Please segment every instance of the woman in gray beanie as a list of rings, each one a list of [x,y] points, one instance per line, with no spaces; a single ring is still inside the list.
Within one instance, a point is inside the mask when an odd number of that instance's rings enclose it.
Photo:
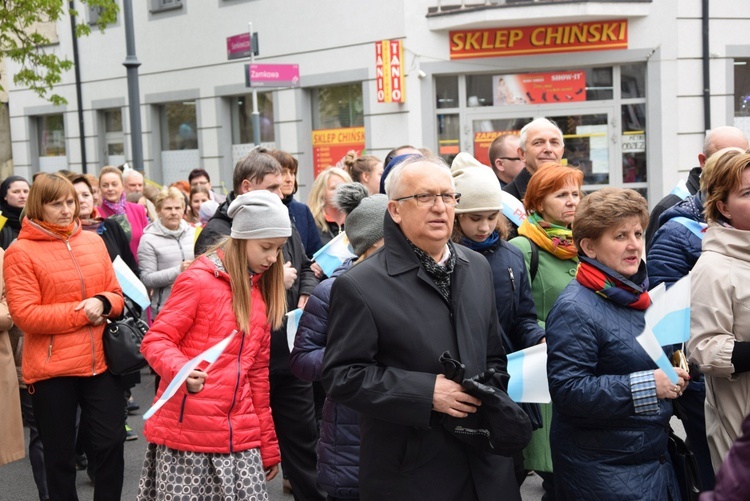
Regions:
[[[320,381],[327,338],[328,315],[330,292],[334,280],[352,266],[368,257],[383,245],[383,226],[388,200],[385,195],[379,194],[368,196],[368,189],[359,183],[349,183],[337,186],[334,199],[336,206],[346,214],[346,233],[353,251],[359,257],[347,261],[333,273],[332,277],[320,283],[314,290],[301,317],[290,359],[290,367],[295,376],[307,381]],[[329,499],[358,499],[359,413],[327,398],[323,410],[323,420],[318,448],[318,480],[321,486],[329,495]]]
[[[244,499],[267,499],[266,482],[277,476],[280,454],[270,407],[269,368],[271,330],[281,326],[286,311],[282,248],[292,231],[288,212],[278,196],[265,190],[257,190],[239,196],[229,205],[228,214],[233,218],[231,236],[194,261],[192,265],[178,276],[170,296],[141,345],[141,350],[150,365],[162,377],[155,399],[160,398],[179,370],[193,358],[233,334],[225,349],[211,365],[203,364],[191,372],[185,384],[145,425],[144,434],[149,442],[139,485],[138,500],[163,499],[169,492],[190,492],[194,485],[201,485],[201,498]]]
[[[503,331],[503,343],[507,353],[527,348],[541,342],[544,337],[544,330],[537,324],[537,314],[523,254],[515,247],[507,243],[504,238],[507,233],[507,221],[502,214],[502,191],[492,170],[482,165],[469,155],[462,152],[450,168],[457,190],[461,195],[461,202],[456,208],[453,240],[484,255],[491,266],[499,323]],[[521,404],[535,428],[541,427],[541,417],[538,404]],[[526,477],[523,454],[514,457],[516,480],[520,485]]]

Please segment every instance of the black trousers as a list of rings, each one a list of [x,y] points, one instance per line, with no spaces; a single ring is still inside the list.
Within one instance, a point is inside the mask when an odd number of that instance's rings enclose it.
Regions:
[[[28,449],[34,480],[38,490],[40,501],[49,498],[46,477],[43,446],[39,433],[33,409],[32,398],[25,387],[20,390],[20,397],[23,420],[29,429],[29,440]]]
[[[317,480],[317,458],[316,449],[318,438],[318,430],[315,418],[313,392],[311,383],[303,381],[290,374],[277,373],[270,375],[270,403],[282,459],[282,468],[291,485],[295,501],[325,500],[326,496],[319,486]]]
[[[120,500],[122,491],[124,468],[124,391],[121,378],[107,372],[90,377],[58,377],[34,383],[30,388],[35,416],[44,447],[44,457],[50,500],[71,501],[78,500],[76,489],[75,449],[76,441],[76,418],[77,406],[81,407],[81,415],[86,424],[87,449],[92,451],[96,459],[94,501]]]

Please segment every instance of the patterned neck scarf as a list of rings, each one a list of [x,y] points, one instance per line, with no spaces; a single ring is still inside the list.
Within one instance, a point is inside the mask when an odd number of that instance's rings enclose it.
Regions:
[[[63,226],[52,223],[32,219],[31,221],[39,226],[48,232],[51,233],[60,238],[67,241],[77,227],[77,221],[75,218],[69,225]]]
[[[524,220],[519,228],[518,233],[530,239],[540,247],[560,259],[574,259],[577,255],[577,251],[573,242],[572,234],[572,230],[568,228],[552,224],[546,221],[537,213],[533,213]]]
[[[102,197],[102,205],[108,209],[114,215],[125,215],[126,197],[124,190],[117,202],[111,202]]]
[[[637,273],[628,279],[594,259],[579,255],[580,262],[577,269],[576,280],[582,285],[594,291],[598,294],[621,305],[627,306],[639,310],[645,310],[650,306],[651,300],[647,290],[649,286],[645,262],[641,261]]]
[[[424,269],[432,279],[441,294],[448,304],[450,304],[450,279],[456,263],[456,259],[455,248],[450,240],[448,244],[450,255],[443,265],[438,264],[434,259],[407,239],[408,242],[414,251]]]
[[[460,242],[463,245],[475,251],[480,253],[484,253],[492,249],[496,246],[499,241],[499,234],[496,229],[487,239],[482,242],[477,242],[467,238],[463,237]]]

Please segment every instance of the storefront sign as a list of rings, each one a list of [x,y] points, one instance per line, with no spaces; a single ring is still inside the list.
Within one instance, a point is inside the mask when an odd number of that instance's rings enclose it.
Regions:
[[[622,135],[622,149],[623,153],[637,153],[644,152],[646,147],[646,143],[645,134],[633,133],[629,134],[627,133]]]
[[[405,102],[404,74],[403,55],[403,48],[401,40],[385,40],[375,43],[376,57],[376,77],[377,99],[378,103],[396,102],[401,103]]]
[[[300,82],[299,71],[299,65],[295,64],[250,64],[245,65],[246,83],[246,87],[298,87]]]
[[[238,59],[251,56],[252,51],[250,37],[249,33],[244,33],[226,38],[227,48],[227,56],[229,60]]]
[[[479,132],[474,132],[474,156],[478,161],[484,165],[491,166],[488,153],[489,148],[492,142],[499,136],[508,134],[519,135],[520,131],[515,130],[513,131],[501,131]]]
[[[493,76],[493,105],[498,106],[512,104],[540,104],[582,101],[586,101],[586,75],[584,71],[568,71],[564,72],[532,73],[526,74]]]
[[[622,49],[628,48],[628,20],[623,20],[564,24],[516,27],[491,29],[450,31],[450,59],[511,56],[550,53]]]
[[[354,150],[358,157],[365,146],[365,134],[364,127],[354,127],[348,128],[313,130],[312,135],[313,156],[314,176],[317,177],[320,172],[331,166],[335,166],[341,162],[348,152]]]

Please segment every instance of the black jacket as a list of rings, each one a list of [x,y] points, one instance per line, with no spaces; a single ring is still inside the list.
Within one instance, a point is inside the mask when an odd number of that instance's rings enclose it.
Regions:
[[[503,187],[502,190],[515,196],[518,200],[523,201],[528,184],[532,174],[527,168],[523,168],[511,182]]]
[[[477,499],[521,499],[513,473],[512,459],[479,452],[448,434],[441,424],[443,414],[431,411],[436,375],[444,372],[438,358],[446,350],[465,364],[467,376],[477,374],[489,367],[498,367],[498,374],[491,383],[504,388],[507,384],[506,361],[494,298],[490,266],[484,257],[459,245],[455,245],[457,261],[451,279],[451,305],[444,299],[423,267],[397,224],[386,213],[384,227],[385,247],[335,280],[332,288],[329,318],[328,339],[323,368],[323,385],[329,397],[361,412],[360,500],[464,499],[466,492],[476,492]]]
[[[304,247],[296,227],[292,223],[292,235],[287,240],[283,248],[285,262],[290,261],[297,272],[297,278],[291,288],[287,289],[287,306],[290,311],[296,309],[300,295],[310,295],[315,287],[319,282],[311,268],[312,261],[306,256]],[[212,245],[224,237],[230,235],[232,219],[227,215],[228,207],[235,198],[235,193],[231,192],[202,230],[195,244],[195,255],[197,256],[203,253]],[[286,331],[286,318],[282,327],[272,332],[270,361],[269,369],[271,373],[291,373],[289,367],[289,350]]]

